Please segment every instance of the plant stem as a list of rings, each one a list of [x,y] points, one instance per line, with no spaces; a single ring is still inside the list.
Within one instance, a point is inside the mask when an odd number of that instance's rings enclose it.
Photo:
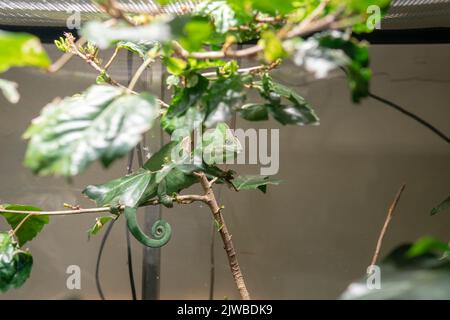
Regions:
[[[69,62],[74,55],[74,53],[72,52],[65,52],[58,60],[48,67],[47,71],[51,73],[54,73],[60,70],[65,64]],[[76,45],[78,46],[82,46],[88,41],[84,38],[82,37],[77,40]]]
[[[111,65],[114,61],[118,54],[120,50],[120,47],[116,47],[113,54],[112,55],[109,60],[105,65],[104,67],[104,71],[107,71]]]
[[[209,207],[212,213],[214,218],[217,222],[219,226],[219,231],[221,235],[225,250],[228,258],[231,271],[233,277],[238,290],[240,294],[242,300],[250,300],[250,296],[246,287],[244,279],[238,261],[237,256],[232,239],[231,235],[229,232],[219,206],[217,202],[211,185],[204,173],[197,173],[200,182],[205,192],[206,201],[205,202]]]
[[[378,259],[384,237],[390,222],[393,216],[393,214],[401,196],[407,184],[403,184],[398,191],[388,211],[386,219],[382,228],[379,236],[374,254],[370,265],[375,265]]]
[[[128,87],[128,90],[133,91],[134,88],[142,74],[149,65],[154,62],[154,59],[150,58],[147,58],[141,65],[136,72],[133,77]]]
[[[34,215],[30,213],[31,214],[29,214],[22,219],[21,221],[12,232],[12,236],[15,236],[20,228],[21,228],[24,223],[32,216]]]
[[[111,211],[111,207],[99,207],[101,208],[76,209],[72,210],[52,211],[34,211],[14,210],[0,209],[0,214],[3,213],[21,214],[36,215],[58,216],[84,214],[106,213]],[[174,201],[180,204],[190,204],[197,201],[206,202],[206,197],[202,195],[178,195],[173,198]],[[143,204],[143,206],[157,205],[161,204],[159,200],[155,199],[156,200],[151,200]],[[119,210],[124,210],[124,206],[120,207],[119,206]]]
[[[215,51],[195,52],[189,52],[182,47],[178,42],[174,41],[172,43],[174,49],[177,54],[185,58],[206,59],[235,58],[239,58],[252,56],[264,50],[264,46],[256,45],[250,47],[238,50]],[[338,27],[346,27],[337,23],[337,18],[343,12],[340,10],[335,13],[330,14],[318,20],[308,21],[304,24],[300,24],[284,34],[279,35],[281,39],[287,39],[295,37],[299,37],[330,28]],[[318,11],[317,16],[323,9],[322,5]],[[315,14],[313,18],[317,17],[315,12]]]

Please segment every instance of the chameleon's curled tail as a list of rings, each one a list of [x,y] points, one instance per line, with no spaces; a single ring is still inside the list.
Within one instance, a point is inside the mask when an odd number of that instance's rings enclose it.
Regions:
[[[126,207],[124,211],[127,223],[128,228],[133,236],[141,243],[147,247],[158,248],[163,246],[168,243],[171,237],[172,232],[170,224],[163,220],[156,221],[152,228],[151,233],[152,239],[144,233],[140,227],[137,220],[137,208]]]

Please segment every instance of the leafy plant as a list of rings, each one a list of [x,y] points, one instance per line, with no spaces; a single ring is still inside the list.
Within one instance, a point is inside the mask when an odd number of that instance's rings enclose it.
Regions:
[[[153,226],[150,238],[137,225],[137,210],[139,206],[186,204],[198,201],[208,206],[221,234],[234,280],[242,298],[250,298],[235,252],[234,246],[213,189],[215,183],[225,184],[237,191],[258,189],[265,193],[269,185],[277,185],[282,181],[268,176],[240,176],[222,166],[224,158],[235,157],[241,148],[226,124],[236,114],[249,121],[267,120],[270,116],[283,125],[318,125],[319,119],[311,105],[298,92],[274,81],[270,74],[287,59],[292,58],[299,67],[321,78],[340,66],[346,70],[355,103],[368,95],[370,74],[367,44],[353,38],[349,32],[328,31],[332,29],[347,30],[365,23],[367,16],[366,9],[369,4],[378,4],[384,11],[390,1],[276,1],[236,0],[202,1],[183,16],[175,17],[165,15],[156,17],[128,13],[111,0],[94,1],[113,19],[105,21],[88,21],[80,31],[84,38],[77,40],[69,33],[54,42],[59,50],[82,59],[98,73],[97,82],[80,94],[53,101],[45,107],[23,135],[29,140],[24,164],[35,173],[42,175],[58,175],[70,178],[82,173],[92,162],[99,161],[106,167],[133,150],[145,132],[158,123],[173,138],[135,172],[102,184],[87,186],[83,193],[97,204],[98,208],[82,209],[75,207],[57,213],[69,215],[91,212],[102,214],[88,232],[92,236],[98,233],[105,224],[124,215],[131,233],[145,246],[160,247],[169,241],[172,230],[167,222],[159,221]],[[3,205],[0,211],[14,230],[9,234],[2,233],[0,256],[0,282],[2,290],[20,286],[30,274],[32,256],[19,248],[42,230],[52,212],[41,212],[35,207]],[[54,73],[64,66],[65,59],[57,61],[49,67],[49,60],[36,38],[29,35],[1,32],[0,72],[14,66],[48,67]],[[156,61],[160,61],[170,75],[167,82],[173,90],[170,101],[165,102],[147,92],[136,92],[135,87],[143,72]],[[119,50],[127,50],[144,60],[127,87],[112,78],[108,71]],[[0,87],[12,103],[18,96],[13,83],[1,81]],[[192,137],[196,129],[215,129],[193,147]],[[104,64],[100,58],[99,51],[115,47],[114,55]],[[200,184],[204,194],[180,194],[194,184]],[[243,58],[258,62],[254,67],[242,68],[238,62]],[[248,101],[250,91],[256,91],[262,100]],[[251,40],[255,43],[244,48],[236,47],[238,43]],[[211,155],[206,162],[203,156],[205,149]]]

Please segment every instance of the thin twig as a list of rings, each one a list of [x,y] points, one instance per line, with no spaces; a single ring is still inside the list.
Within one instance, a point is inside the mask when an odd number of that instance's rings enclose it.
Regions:
[[[373,97],[372,98],[381,102],[389,106],[407,116],[411,118],[430,130],[435,134],[441,138],[447,143],[450,144],[450,137],[447,136],[441,131],[425,120],[417,115],[405,109],[391,101],[390,101],[370,92],[368,93],[369,97]]]
[[[68,63],[74,55],[72,51],[64,53],[57,61],[56,61],[51,65],[48,67],[47,71],[51,73],[54,73],[58,71]],[[80,46],[84,45],[87,41],[84,37],[80,37],[76,43],[76,46]]]
[[[277,67],[280,63],[279,59],[278,61],[275,62],[269,65],[262,65],[251,67],[245,68],[241,68],[237,70],[237,73],[241,74],[256,73],[264,71],[269,71]],[[217,72],[206,72],[201,74],[202,76],[210,78],[211,77],[217,76]]]
[[[16,235],[18,231],[28,219],[32,216],[33,216],[32,214],[28,214],[28,215],[24,217],[21,221],[12,232],[11,235],[14,236]]]
[[[149,65],[154,62],[154,59],[150,58],[147,58],[141,65],[136,72],[133,77],[128,87],[128,90],[133,91],[134,88],[140,78],[142,74]]]
[[[370,266],[375,265],[378,259],[384,237],[390,222],[393,216],[393,214],[401,196],[407,184],[403,184],[400,188],[395,197],[388,211],[388,213],[386,219],[379,235],[375,251]]]
[[[121,49],[120,47],[116,47],[112,55],[109,60],[105,65],[103,69],[105,70],[103,71],[107,71],[111,65],[114,61],[118,54]]]
[[[106,72],[105,68],[104,68],[81,52],[79,50],[76,44],[76,43],[73,42],[72,47],[71,54],[79,57],[87,63],[98,72],[101,74],[105,74],[105,78],[109,84],[125,89],[130,93],[133,94],[138,94],[138,93],[132,90],[131,90],[110,77]],[[160,105],[160,106],[164,108],[168,108],[169,106],[170,105],[160,99],[156,99],[156,100]],[[73,35],[72,38],[73,40]],[[133,86],[134,88],[134,83]]]
[[[101,207],[99,208],[93,208],[72,210],[52,211],[34,211],[18,210],[14,210],[0,209],[0,213],[24,214],[33,215],[58,216],[71,215],[86,214],[105,213],[111,211],[112,207]],[[204,202],[206,201],[206,197],[203,195],[180,195],[173,197],[174,201],[180,204],[188,204],[199,201]],[[160,201],[157,199],[153,199],[155,200],[150,200],[142,205],[143,206],[159,205]],[[125,208],[125,206],[118,207],[119,211],[123,211]]]
[[[173,41],[172,44],[175,51],[178,55],[185,58],[206,59],[235,58],[239,58],[252,56],[264,50],[264,46],[256,45],[244,49],[236,50],[216,51],[194,52],[189,52],[182,47],[177,41]],[[299,26],[292,29],[285,35],[281,34],[280,39],[286,39],[306,35],[329,28],[333,28],[339,26],[336,24],[338,16],[343,12],[340,9],[336,12],[328,15],[322,18]]]
[[[221,207],[219,207],[212,188],[211,189],[210,183],[204,173],[197,173],[200,183],[204,190],[206,199],[205,202],[208,206],[213,214],[214,218],[217,222],[224,246],[228,259],[231,272],[238,290],[240,294],[242,300],[250,300],[250,296],[246,287],[243,275],[240,268],[231,235],[229,232],[221,211]]]

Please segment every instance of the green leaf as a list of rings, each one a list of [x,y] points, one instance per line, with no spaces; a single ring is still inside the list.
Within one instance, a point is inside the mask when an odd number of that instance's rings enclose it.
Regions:
[[[210,22],[206,18],[202,17],[191,17],[184,25],[182,29],[181,34],[177,37],[180,43],[186,50],[191,51],[199,51],[202,47],[205,42],[209,39],[213,31],[213,28]]]
[[[120,41],[117,43],[117,47],[121,49],[125,49],[138,55],[142,58],[146,58],[149,51],[156,46],[157,46],[158,43],[154,41],[140,41],[136,42],[126,41]]]
[[[201,126],[205,116],[204,112],[198,108],[194,106],[189,108],[185,114],[181,116],[177,116],[170,118],[165,114],[161,117],[161,127],[167,132],[171,135],[172,140],[179,140],[189,135],[193,130],[197,128],[201,128]]]
[[[241,107],[240,112],[241,117],[249,121],[261,121],[268,120],[268,109],[267,105],[257,104],[256,104],[250,103],[252,104],[247,104]]]
[[[386,9],[390,6],[391,0],[346,0],[342,2],[345,2],[349,9],[362,14],[366,14],[367,8],[372,5],[378,6],[382,9]]]
[[[149,25],[141,26],[131,26],[124,24],[119,24],[112,26],[108,26],[99,21],[89,21],[81,28],[81,35],[82,35],[101,49],[105,49],[115,44],[120,41],[137,43],[166,42],[173,39],[171,28],[169,24],[161,21],[155,21]],[[131,49],[130,45],[127,49]]]
[[[15,104],[19,102],[20,96],[17,89],[17,83],[10,81],[2,79],[0,79],[0,89],[5,97],[9,102]]]
[[[111,221],[116,219],[116,216],[104,216],[96,218],[96,223],[87,231],[90,236],[94,236],[98,234],[98,233],[103,227],[107,222]]]
[[[227,1],[206,1],[199,3],[193,13],[202,16],[209,17],[212,21],[218,33],[225,33],[239,24],[238,20],[236,18],[235,13],[231,7],[227,3]]]
[[[240,75],[235,74],[225,77],[222,76],[217,80],[213,82],[204,98],[204,102],[206,106],[206,117],[204,125],[208,128],[214,127],[221,122],[226,122],[231,119],[232,111],[241,106],[245,99],[244,82]]]
[[[52,174],[67,176],[74,176],[84,171],[92,161],[100,159],[104,166],[108,166],[116,159],[126,154],[139,142],[142,134],[151,128],[153,122],[159,114],[159,106],[154,97],[146,93],[138,95],[127,94],[121,89],[112,86],[102,85],[94,85],[82,94],[60,100],[56,100],[45,107],[39,117],[35,119],[23,136],[30,140],[25,159],[25,165],[37,173],[45,175]]]
[[[13,288],[20,288],[30,276],[33,260],[31,253],[20,250],[16,244],[8,233],[0,233],[0,292],[5,292]]]
[[[6,71],[11,67],[17,67],[30,66],[44,68],[50,66],[50,61],[40,42],[36,37],[26,33],[7,32],[0,30],[0,48],[2,48],[0,52],[0,72]]]
[[[280,40],[273,31],[267,31],[262,33],[261,38],[258,44],[264,48],[264,57],[267,63],[271,63],[286,56],[286,53]]]
[[[96,79],[96,83],[100,85],[103,84],[107,84],[111,80],[109,76],[106,72],[102,72],[102,73],[98,75]]]
[[[26,220],[15,234],[18,240],[19,247],[22,247],[26,242],[30,241],[36,237],[42,230],[44,226],[49,223],[49,217],[44,215],[33,215]],[[27,214],[1,213],[13,230],[28,216]],[[7,210],[20,211],[42,211],[41,209],[36,207],[27,205],[9,204],[4,204],[0,206]]]
[[[289,13],[295,9],[294,4],[295,1],[289,0],[276,0],[278,1],[270,0],[252,0],[253,8],[259,11],[273,15],[279,14],[283,14],[284,15]]]
[[[367,44],[364,42],[359,42],[338,31],[332,32],[324,32],[317,34],[306,41],[292,41],[286,45],[289,51],[295,50],[294,57],[294,62],[298,65],[304,66],[306,70],[315,73],[316,77],[321,78],[326,77],[329,71],[342,66],[346,72],[352,93],[352,98],[354,102],[358,102],[368,95],[369,87],[371,76],[371,71],[369,68],[369,56]]]
[[[268,185],[278,185],[283,181],[273,178],[275,177],[270,176],[248,175],[244,176],[239,176],[232,180],[233,186],[238,190],[251,190],[258,189],[265,193],[266,193]]]
[[[444,200],[436,207],[431,210],[431,215],[434,215],[442,211],[450,208],[450,195],[448,198]]]
[[[185,70],[187,66],[187,62],[184,60],[179,58],[171,57],[164,57],[163,62],[169,72],[174,75],[182,75]]]
[[[367,282],[371,280],[367,276],[358,281],[352,283],[342,295],[340,299],[355,300],[353,299],[364,300],[372,299],[381,300],[387,300],[410,299],[414,300],[423,299],[450,299],[450,261],[447,256],[443,258],[434,253],[435,246],[429,246],[427,252],[420,244],[421,249],[416,252],[417,246],[408,244],[398,247],[379,264],[381,275],[381,288],[375,290],[367,286]],[[414,255],[409,253],[416,251]]]
[[[448,244],[438,240],[431,237],[423,237],[416,241],[409,249],[406,253],[406,256],[411,258],[414,257],[421,256],[427,253],[436,251],[441,252],[449,252],[450,248]]]
[[[166,84],[168,88],[169,89],[173,87],[176,87],[180,85],[180,81],[181,81],[179,76],[171,75],[169,75],[166,79]]]
[[[259,90],[261,96],[269,102],[267,106],[272,116],[279,122],[284,125],[290,124],[305,125],[311,125],[309,124],[318,125],[319,120],[314,111],[304,98],[291,89],[275,82],[266,74],[261,81],[257,81],[253,83],[253,86]],[[284,98],[290,104],[282,103]]]
[[[206,91],[208,88],[209,81],[204,77],[200,75],[194,75],[190,77],[196,79],[190,81],[195,83],[189,87],[183,88],[176,88],[175,92],[169,107],[166,114],[166,117],[171,118],[183,115],[188,109],[196,104]]]

